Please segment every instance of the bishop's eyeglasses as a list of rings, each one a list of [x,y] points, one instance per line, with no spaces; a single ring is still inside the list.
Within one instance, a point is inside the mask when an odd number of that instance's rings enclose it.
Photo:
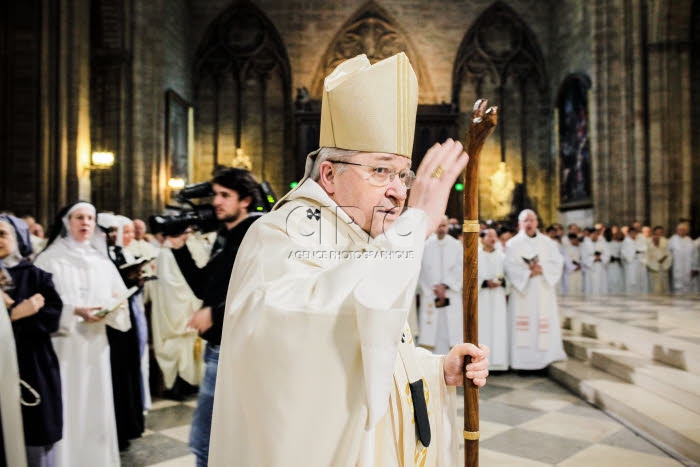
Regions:
[[[396,176],[398,175],[400,181],[407,190],[410,189],[415,180],[416,176],[412,170],[408,169],[404,169],[398,172],[387,166],[378,166],[356,163],[347,161],[329,160],[329,162],[356,166],[369,168],[373,169],[368,179],[371,184],[378,187],[382,187],[386,186],[393,181]]]

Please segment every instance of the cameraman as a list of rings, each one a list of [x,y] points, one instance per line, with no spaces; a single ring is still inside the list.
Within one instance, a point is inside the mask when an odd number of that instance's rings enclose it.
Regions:
[[[197,404],[193,417],[190,436],[190,447],[197,458],[197,465],[207,465],[212,414],[217,371],[226,297],[234,261],[242,240],[248,229],[262,214],[256,212],[248,213],[257,204],[258,184],[249,171],[238,168],[229,168],[217,173],[211,182],[214,195],[213,203],[217,220],[222,224],[218,230],[208,263],[201,269],[197,267],[185,243],[188,234],[167,237],[172,246],[172,252],[183,275],[195,295],[203,301],[201,309],[195,312],[188,325],[198,331],[200,336],[208,342],[205,353],[205,374],[200,386]]]

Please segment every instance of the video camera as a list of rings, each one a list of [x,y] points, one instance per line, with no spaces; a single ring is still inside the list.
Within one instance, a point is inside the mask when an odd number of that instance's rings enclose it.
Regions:
[[[177,195],[176,199],[182,206],[167,205],[168,209],[179,211],[179,214],[163,215],[154,215],[149,217],[148,221],[150,229],[153,234],[162,233],[167,236],[176,236],[181,234],[191,227],[204,233],[211,232],[218,228],[219,224],[213,205],[206,203],[193,203],[192,199],[211,198],[214,194],[211,182],[204,182],[185,186]],[[269,183],[265,181],[258,185],[259,194],[257,203],[248,212],[266,213],[272,209],[277,199]]]

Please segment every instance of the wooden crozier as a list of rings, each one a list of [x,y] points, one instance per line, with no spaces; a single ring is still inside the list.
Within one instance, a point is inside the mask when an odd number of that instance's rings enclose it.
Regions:
[[[470,159],[465,172],[463,243],[464,247],[463,266],[463,319],[464,341],[478,344],[478,243],[479,239],[478,202],[478,178],[479,156],[486,139],[493,131],[497,123],[497,107],[492,107],[486,110],[488,102],[486,99],[478,99],[474,105],[468,131],[466,149]],[[464,425],[465,451],[465,467],[475,467],[479,466],[479,389],[470,379],[465,378],[464,395],[465,416]],[[470,361],[469,357],[465,361],[465,367]]]

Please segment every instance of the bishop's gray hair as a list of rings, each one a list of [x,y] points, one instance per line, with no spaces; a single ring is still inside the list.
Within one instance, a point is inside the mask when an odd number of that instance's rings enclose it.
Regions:
[[[309,176],[313,181],[318,181],[320,177],[320,165],[325,161],[329,159],[334,160],[339,160],[351,157],[359,153],[359,151],[342,149],[333,147],[322,147],[317,156]],[[338,167],[337,172],[340,173],[345,169],[345,165],[341,164]]]
[[[523,209],[525,210],[521,211],[518,217],[518,222],[523,222],[527,216],[528,214],[532,214],[537,220],[537,215],[533,210],[529,209]]]

